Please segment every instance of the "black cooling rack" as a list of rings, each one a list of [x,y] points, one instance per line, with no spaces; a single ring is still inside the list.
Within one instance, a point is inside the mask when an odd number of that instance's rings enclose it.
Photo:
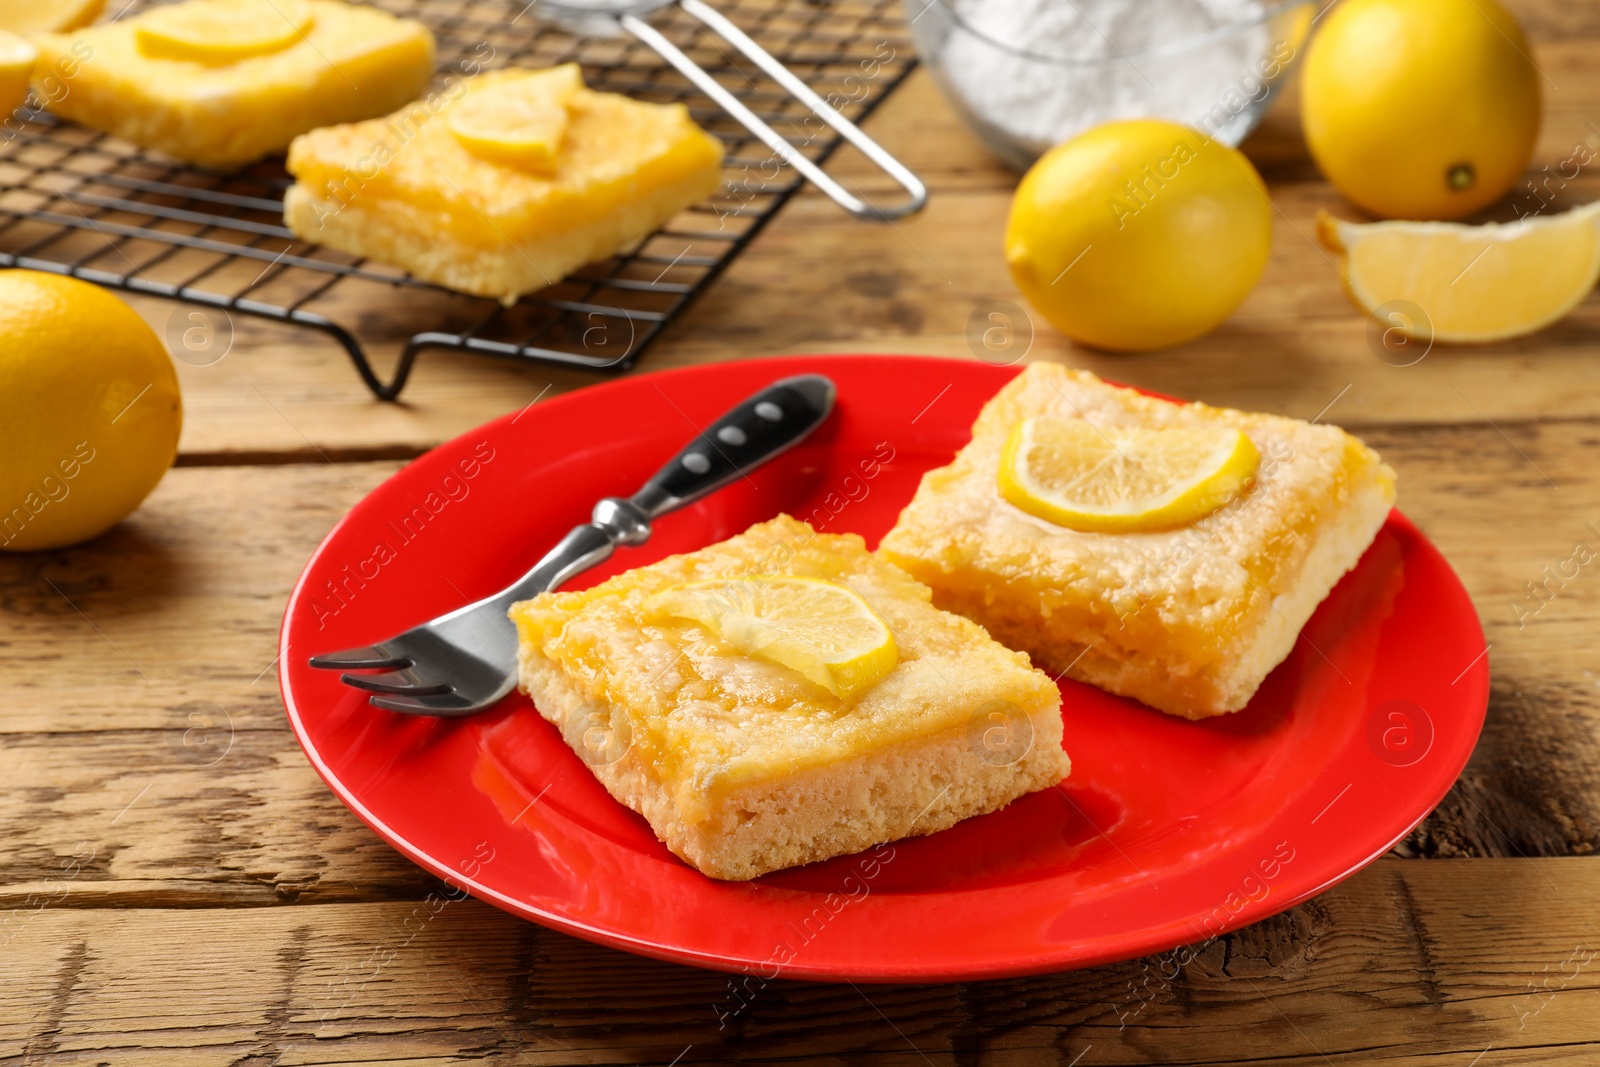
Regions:
[[[0,264],[68,274],[109,287],[289,323],[323,332],[342,344],[365,384],[382,400],[398,398],[421,350],[443,348],[610,373],[628,370],[665,326],[703,292],[802,183],[791,170],[777,166],[769,151],[650,50],[630,37],[584,37],[539,19],[536,0],[377,0],[376,7],[425,22],[437,35],[441,73],[579,61],[590,87],[657,102],[682,101],[701,125],[726,143],[725,183],[715,198],[680,215],[631,250],[507,307],[419,281],[386,265],[299,241],[281,222],[281,200],[290,182],[279,158],[224,176],[187,167],[104,134],[25,109],[0,131]],[[915,65],[897,0],[725,0],[718,7],[850,118],[860,121],[894,89]],[[841,143],[838,137],[734,51],[670,7],[655,20],[656,26],[794,144],[820,163]],[[374,367],[372,354],[392,366],[387,382]],[[122,17],[155,4],[134,0]]]

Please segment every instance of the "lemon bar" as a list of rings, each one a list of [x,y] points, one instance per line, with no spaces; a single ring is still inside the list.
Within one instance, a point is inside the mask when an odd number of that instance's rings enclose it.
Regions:
[[[47,4],[34,0],[0,0],[0,28],[25,37],[44,32],[56,32],[78,28],[94,21],[104,10],[106,0],[55,0]]]
[[[646,236],[685,208],[711,195],[721,184],[722,145],[695,125],[682,104],[649,104],[584,88],[575,67],[495,71],[456,84],[436,108],[430,100],[385,119],[316,130],[292,145],[287,166],[297,180],[285,199],[285,222],[299,237],[405,268],[415,276],[457,290],[511,302],[524,293],[553,284],[586,263],[605,259]],[[529,114],[541,92],[548,97],[544,115]],[[505,127],[498,141],[490,117],[503,112]]]
[[[736,880],[936,831],[1059,782],[1071,768],[1063,747],[1059,689],[1023,655],[1002,647],[970,621],[932,607],[929,589],[867,551],[858,536],[819,534],[803,523],[783,515],[719,544],[618,575],[588,590],[541,595],[511,608],[520,636],[520,685],[616,799],[641,814],[671,851],[713,878]],[[867,688],[841,698],[797,669],[741,651],[718,631],[660,608],[664,594],[719,579],[816,581],[860,597],[892,633],[893,665]]]
[[[1178,716],[1197,719],[1242,709],[1271,670],[1287,656],[1313,611],[1372,541],[1395,501],[1394,473],[1371,449],[1336,427],[1275,416],[1165,401],[1102,382],[1091,373],[1035,362],[983,407],[969,442],[948,466],[929,471],[878,552],[934,589],[934,603],[979,622],[1000,641],[1029,653],[1038,664]],[[1243,491],[1208,514],[1176,528],[1144,532],[1084,532],[1047,522],[1014,506],[997,491],[1003,452],[1015,426],[1040,415],[1081,419],[1112,436],[1122,428],[1231,427],[1246,435],[1260,462]]]
[[[40,55],[34,78],[35,87],[57,115],[188,162],[215,169],[235,168],[286,148],[296,136],[319,126],[382,115],[423,93],[434,72],[434,39],[423,24],[342,0],[191,0],[65,34],[43,34],[35,39]]]

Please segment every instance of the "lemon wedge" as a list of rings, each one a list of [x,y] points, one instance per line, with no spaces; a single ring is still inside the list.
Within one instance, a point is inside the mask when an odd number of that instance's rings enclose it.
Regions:
[[[516,79],[473,92],[449,111],[448,127],[457,140],[473,154],[490,161],[547,173],[554,171],[569,122],[567,104],[584,85],[578,64],[564,64],[525,78]]]
[[[1358,306],[1419,341],[1491,342],[1535,332],[1566,315],[1592,291],[1600,277],[1600,201],[1558,215],[1482,225],[1394,221],[1366,224],[1348,223],[1323,213],[1318,219],[1318,234],[1327,247],[1342,255],[1347,291]],[[1396,301],[1410,302],[1403,314],[1384,315],[1384,306]]]
[[[849,589],[822,580],[788,576],[755,576],[746,578],[690,583],[658,593],[649,604],[653,610],[700,624],[746,655],[771,661],[794,670],[836,696],[848,698],[871,687],[892,670],[898,659],[896,644],[886,624],[859,595]]]
[[[278,52],[303,40],[313,24],[312,8],[303,0],[192,0],[156,9],[138,19],[137,38],[140,49],[147,55],[212,64],[227,64],[254,56]]]
[[[32,44],[11,32],[0,30],[0,112],[7,114],[14,112],[26,102],[29,89],[29,83],[37,58],[37,51]]]
[[[1086,532],[1127,532],[1161,530],[1189,524],[1216,510],[1248,485],[1258,466],[1259,454],[1247,435],[1230,427],[1203,426],[1162,428],[1098,427],[1086,420],[1046,415],[1023,420],[1013,430],[1003,450],[998,478],[1000,496],[1021,510],[1060,526]]]
[[[46,32],[62,32],[87,25],[99,16],[105,5],[105,0],[52,0],[45,2],[38,0],[0,0],[0,28],[13,33],[25,35]]]

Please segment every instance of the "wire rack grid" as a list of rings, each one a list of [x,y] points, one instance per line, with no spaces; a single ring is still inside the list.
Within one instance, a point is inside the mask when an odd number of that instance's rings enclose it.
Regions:
[[[539,19],[536,0],[376,0],[375,6],[426,23],[437,37],[440,79],[506,66],[541,67],[576,60],[592,88],[656,102],[682,101],[698,123],[726,144],[725,181],[716,197],[681,214],[633,248],[510,305],[450,292],[385,265],[300,241],[282,223],[282,198],[291,181],[276,158],[227,174],[205,172],[34,109],[23,109],[0,128],[0,265],[67,274],[105,286],[317,329],[340,343],[369,390],[383,400],[397,399],[423,349],[450,349],[609,373],[627,371],[670,321],[703,293],[803,182],[655,53],[629,36],[585,36]],[[721,10],[847,116],[860,121],[895,89],[915,65],[897,0],[723,0]],[[820,164],[837,148],[841,139],[729,47],[668,6],[654,25],[792,143]],[[203,363],[215,340],[203,317],[199,328],[168,333],[176,357]],[[393,356],[387,381],[373,363]],[[155,4],[136,0],[119,18]]]

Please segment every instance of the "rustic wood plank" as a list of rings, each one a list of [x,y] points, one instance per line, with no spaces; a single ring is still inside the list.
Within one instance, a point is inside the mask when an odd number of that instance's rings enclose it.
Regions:
[[[1600,980],[1593,915],[1600,906],[1600,859],[1409,862],[1385,860],[1324,895],[1275,919],[1181,952],[1080,972],[982,983],[888,988],[741,979],[631,957],[528,924],[473,901],[219,909],[109,911],[71,907],[72,894],[14,923],[0,986],[0,1063],[310,1064],[514,1062],[536,1064],[795,1062],[898,1064],[1312,1064],[1347,1062],[1424,1065],[1587,1063],[1600,1056]]]
[[[1311,418],[1339,397],[1334,417],[1354,426],[1564,417],[1590,417],[1600,402],[1600,368],[1591,356],[1600,331],[1600,297],[1592,297],[1567,319],[1541,335],[1497,346],[1436,348],[1413,366],[1395,366],[1392,353],[1380,360],[1367,324],[1345,297],[1336,268],[1312,242],[1317,209],[1348,211],[1325,185],[1295,185],[1277,190],[1277,201],[1289,223],[1277,227],[1268,279],[1219,330],[1178,350],[1134,356],[1103,354],[1072,345],[1020,305],[1005,270],[997,235],[1004,226],[1007,198],[985,193],[949,194],[917,218],[899,223],[890,243],[863,257],[860,233],[833,225],[808,202],[791,206],[793,220],[806,215],[809,227],[775,227],[687,320],[682,341],[652,359],[655,367],[717,358],[721,331],[737,329],[765,339],[773,350],[793,352],[904,352],[973,357],[966,335],[976,310],[991,301],[1006,301],[1021,337],[1032,323],[1032,357],[1080,365],[1107,377],[1213,403]],[[782,314],[761,298],[779,288],[788,290],[791,311]],[[1600,179],[1585,179],[1585,189],[1600,196]]]
[[[337,349],[316,336],[238,317],[233,352],[212,367],[179,366],[188,405],[182,464],[132,520],[90,547],[0,559],[0,760],[8,770],[0,801],[0,1064],[593,1063],[1081,1064],[1184,1063],[1588,1064],[1600,1059],[1596,844],[1600,844],[1600,707],[1595,567],[1571,564],[1578,540],[1600,547],[1599,476],[1588,459],[1600,443],[1600,297],[1537,338],[1479,349],[1437,349],[1412,368],[1381,363],[1329,263],[1307,238],[1318,209],[1357,217],[1318,177],[1299,134],[1293,84],[1247,145],[1283,212],[1264,285],[1216,335],[1171,352],[1115,358],[1072,347],[1039,322],[1031,353],[1179,395],[1305,417],[1316,415],[1360,429],[1402,472],[1402,504],[1457,565],[1485,621],[1495,682],[1485,736],[1457,787],[1397,852],[1426,862],[1383,861],[1316,900],[1196,950],[1072,974],[967,985],[878,989],[777,982],[756,987],[595,947],[464,900],[434,911],[441,888],[359,824],[321,785],[288,734],[270,667],[282,603],[306,555],[344,510],[403,460],[492,416],[596,379],[446,354],[425,355],[405,405],[371,402]],[[872,132],[928,179],[936,195],[927,213],[889,227],[853,222],[811,192],[801,195],[645,361],[644,370],[783,352],[910,351],[970,359],[969,320],[987,300],[1019,301],[998,252],[1014,176],[991,159],[919,71],[871,122]],[[1565,159],[1579,140],[1600,147],[1600,72],[1593,65],[1600,5],[1513,0],[1551,84],[1534,169]],[[831,167],[870,192],[888,187],[849,149]],[[1552,208],[1600,197],[1600,180],[1587,170]],[[368,329],[392,328],[392,307],[350,306]],[[163,333],[175,304],[136,302]]]
[[[424,876],[329,801],[287,731],[274,671],[279,620],[295,575],[339,515],[399,465],[321,463],[312,467],[181,470],[171,473],[135,516],[90,545],[64,552],[0,556],[0,656],[7,685],[2,742],[10,786],[0,801],[0,825],[8,826],[0,867],[8,901],[20,899],[57,874],[60,861],[84,844],[95,853],[80,881],[113,903],[131,900],[188,903],[211,898],[260,904],[300,897],[355,899],[418,893]]]
[[[1448,557],[1474,598],[1490,648],[1492,692],[1484,736],[1458,786],[1406,845],[1419,855],[1539,855],[1558,839],[1566,844],[1554,851],[1588,855],[1600,846],[1600,797],[1583,783],[1600,781],[1600,668],[1592,659],[1600,611],[1600,575],[1576,547],[1580,541],[1600,553],[1600,495],[1586,484],[1600,430],[1588,422],[1488,426],[1482,423],[1453,427],[1373,430],[1365,438],[1392,460],[1400,474],[1400,503]]]
[[[113,903],[195,904],[222,899],[261,904],[287,899],[348,900],[416,895],[422,876],[364,829],[324,790],[286,730],[271,665],[282,603],[311,548],[363,490],[396,468],[394,463],[321,463],[250,469],[179,469],[126,525],[91,546],[45,555],[0,557],[0,642],[10,686],[0,739],[15,787],[0,794],[0,824],[10,828],[0,847],[0,901],[33,893],[80,841],[91,842],[98,854],[77,892]],[[1455,562],[1486,624],[1495,685],[1485,736],[1458,789],[1406,846],[1413,854],[1433,856],[1569,855],[1591,853],[1600,842],[1600,694],[1592,652],[1599,577],[1586,565],[1543,600],[1528,600],[1526,582],[1543,582],[1582,539],[1600,548],[1600,515],[1586,511],[1600,495],[1600,476],[1587,458],[1600,443],[1600,428],[1586,422],[1503,425],[1380,429],[1367,435],[1400,471],[1402,504]],[[216,732],[188,732],[210,721]]]
[[[1593,860],[1383,864],[1315,902],[1207,947],[1168,978],[1169,959],[1070,975],[972,986],[870,992],[776,983],[717,1031],[715,1004],[729,1005],[725,979],[614,954],[460,902],[411,939],[406,922],[435,884],[361,828],[320,786],[286,733],[269,671],[280,604],[306,553],[343,510],[396,464],[354,461],[405,457],[506,409],[592,380],[451,357],[427,357],[408,406],[371,404],[334,348],[243,318],[233,354],[212,368],[180,367],[190,404],[185,463],[308,461],[263,471],[180,470],[129,524],[84,550],[0,561],[0,641],[11,689],[0,727],[13,782],[0,804],[7,956],[0,1060],[231,1063],[360,1061],[705,1062],[822,1058],[837,1062],[1129,1062],[1320,1062],[1325,1055],[1415,1064],[1593,1060]],[[1304,237],[1318,208],[1345,209],[1316,179],[1296,130],[1292,89],[1248,145],[1284,210],[1269,279],[1222,332],[1183,350],[1126,360],[1073,349],[1040,325],[1033,353],[1175,393],[1305,416],[1337,399],[1331,418],[1362,427],[1402,470],[1405,505],[1458,564],[1486,619],[1496,682],[1487,735],[1457,791],[1402,849],[1413,855],[1546,856],[1591,852],[1600,833],[1591,573],[1560,581],[1548,605],[1526,597],[1586,534],[1595,478],[1582,461],[1598,433],[1589,420],[1600,396],[1589,360],[1600,319],[1594,299],[1558,329],[1514,346],[1437,352],[1412,369],[1380,365],[1327,263]],[[1016,299],[997,252],[1012,176],[988,158],[919,74],[872,124],[876,134],[931,179],[938,196],[928,214],[891,228],[853,224],[812,195],[802,196],[648,361],[655,368],[776,351],[912,350],[967,357],[967,318],[986,299]],[[1520,4],[1544,69],[1563,87],[1550,95],[1538,160],[1555,161],[1592,133],[1600,86],[1588,60],[1599,28],[1593,9]],[[848,151],[834,167],[869,189],[881,188]],[[198,742],[184,734],[215,708],[227,724]],[[149,910],[165,906],[293,904],[328,907]],[[1571,201],[1597,194],[1588,177],[1565,192]],[[141,304],[160,329],[172,305]]]
[[[68,734],[83,730],[165,729],[188,701],[209,700],[225,704],[238,729],[276,728],[283,716],[273,673],[279,624],[289,589],[315,547],[342,514],[399,464],[320,463],[310,466],[172,471],[135,515],[88,545],[57,552],[0,555],[0,639],[10,691],[0,730]]]
[[[1217,404],[1312,417],[1347,389],[1337,416],[1352,425],[1446,423],[1488,417],[1501,421],[1600,415],[1600,365],[1592,357],[1600,331],[1600,297],[1591,297],[1565,320],[1533,337],[1484,346],[1437,346],[1414,366],[1398,367],[1345,295],[1334,263],[1313,242],[1319,208],[1354,216],[1326,186],[1305,184],[1276,190],[1281,211],[1268,279],[1221,328],[1196,342],[1167,352],[1118,357],[1075,346],[1023,306],[1006,272],[999,243],[1009,200],[1003,193],[946,193],[917,218],[880,229],[838,218],[832,205],[798,199],[641,365],[647,371],[768,353],[905,352],[968,358],[984,349],[967,335],[1000,321],[1014,330],[1031,357],[1069,362],[1111,378]],[[411,454],[547,394],[591,384],[594,378],[442,353],[423,356],[405,405],[370,402],[337,350],[314,339],[298,346],[273,338],[207,368],[180,367],[187,399],[185,452],[207,462],[231,461],[265,452],[359,458]],[[1600,196],[1600,179],[1586,177],[1572,186],[1572,200]],[[278,333],[275,327],[250,325],[249,331]]]

